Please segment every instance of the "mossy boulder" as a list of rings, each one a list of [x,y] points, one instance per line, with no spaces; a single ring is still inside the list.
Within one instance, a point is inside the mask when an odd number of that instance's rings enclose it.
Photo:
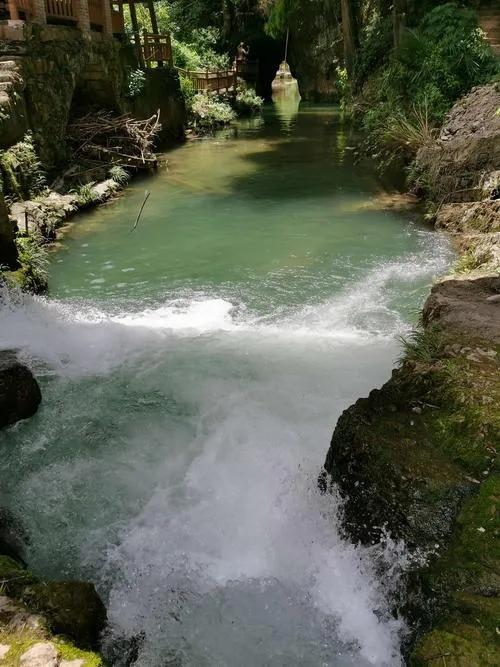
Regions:
[[[4,594],[13,597],[19,597],[28,585],[35,584],[38,580],[33,576],[31,572],[24,568],[17,562],[8,556],[4,555],[0,555],[0,588]]]
[[[492,341],[466,338],[455,331],[429,328],[407,343],[405,360],[385,385],[346,410],[339,420],[332,439],[320,485],[326,492],[330,480],[336,483],[344,500],[344,529],[351,539],[367,544],[379,542],[389,532],[393,538],[404,540],[410,552],[417,556],[406,576],[406,589],[401,599],[395,602],[395,611],[404,615],[413,630],[407,647],[412,665],[434,664],[430,656],[461,656],[458,662],[446,661],[448,665],[500,664],[497,654],[500,582],[499,526],[497,508],[500,491],[500,476],[496,454],[500,446],[500,347]],[[411,644],[420,638],[413,650]]]
[[[62,582],[41,582],[28,587],[23,593],[23,602],[31,609],[35,610],[45,618],[52,632],[69,637],[81,648],[97,648],[100,634],[106,624],[106,610],[92,583],[72,581]]]

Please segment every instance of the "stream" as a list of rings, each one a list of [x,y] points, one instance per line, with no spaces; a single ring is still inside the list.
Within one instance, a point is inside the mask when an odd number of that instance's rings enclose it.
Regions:
[[[44,398],[37,416],[0,433],[1,504],[18,516],[26,535],[25,557],[33,570],[46,577],[93,580],[108,609],[109,625],[103,647],[112,665],[125,664],[126,646],[134,646],[138,666],[283,667],[399,665],[404,620],[390,617],[391,600],[405,556],[401,544],[361,549],[340,537],[339,498],[320,494],[316,484],[338,414],[351,403],[385,381],[401,353],[399,337],[410,329],[434,278],[445,271],[453,256],[446,239],[423,224],[418,211],[393,206],[372,164],[355,162],[355,132],[341,123],[336,109],[304,105],[299,112],[269,107],[262,117],[245,120],[211,138],[187,142],[167,153],[168,165],[153,176],[135,180],[117,201],[78,217],[51,258],[49,297],[6,300],[0,313],[0,347],[17,347],[36,372]],[[147,188],[151,193],[135,232],[131,230]],[[381,560],[390,574],[380,580],[376,572]]]

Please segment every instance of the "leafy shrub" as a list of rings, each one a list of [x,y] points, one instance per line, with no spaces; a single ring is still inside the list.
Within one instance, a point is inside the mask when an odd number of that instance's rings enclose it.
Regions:
[[[21,284],[22,289],[30,292],[37,293],[43,292],[47,289],[48,281],[48,254],[45,248],[40,245],[44,241],[34,235],[24,236],[18,235],[16,239],[16,244],[18,252],[18,257],[21,267],[21,273],[22,277]]]
[[[212,48],[202,43],[188,43],[172,39],[172,47],[173,59],[176,66],[182,69],[194,71],[209,69],[214,70],[225,69],[229,67],[229,55],[218,53]]]
[[[352,112],[353,99],[352,88],[346,68],[337,67],[336,72],[337,78],[336,82],[339,95],[341,112],[343,116],[350,116]]]
[[[230,105],[215,96],[204,93],[197,93],[193,100],[191,110],[193,125],[199,132],[209,132],[229,123],[235,119],[235,114]]]
[[[201,69],[202,63],[200,56],[191,45],[177,40],[178,39],[172,39],[172,52],[174,64],[178,67],[182,69],[194,71]]]
[[[383,16],[377,14],[363,27],[360,39],[360,45],[356,65],[355,78],[357,82],[363,82],[386,62],[393,46],[393,21],[392,16]]]
[[[120,165],[113,165],[109,170],[109,177],[113,180],[118,184],[122,186],[126,185],[130,179],[130,174]]]
[[[235,97],[234,106],[238,114],[243,115],[247,115],[260,112],[264,103],[264,99],[257,95],[254,89],[246,86],[239,86]]]
[[[400,47],[393,53],[371,83],[371,89],[366,93],[369,109],[364,118],[364,125],[373,144],[380,145],[392,134],[385,129],[391,126],[400,130],[407,124],[415,125],[415,116],[420,114],[422,109],[426,109],[426,124],[431,126],[439,124],[454,102],[474,86],[488,81],[499,68],[482,31],[477,27],[477,13],[467,9],[461,9],[454,1],[434,8],[426,14],[415,30],[408,30],[403,34]],[[414,137],[409,140],[415,149],[419,146]],[[392,139],[399,133],[394,131]]]
[[[2,175],[4,196],[11,199],[30,199],[44,190],[46,186],[46,176],[41,162],[38,157],[34,146],[32,134],[28,132],[21,141],[5,151],[0,151],[0,168]]]
[[[146,76],[144,71],[140,69],[136,69],[134,70],[130,70],[128,74],[127,87],[127,93],[129,97],[133,98],[139,96],[144,90],[145,85],[146,81]]]
[[[420,362],[430,364],[434,363],[442,358],[445,345],[442,329],[435,325],[421,329],[415,330],[404,337],[400,338],[403,348],[404,356],[400,359],[400,363],[405,361]]]
[[[192,106],[196,93],[193,82],[190,78],[186,77],[181,74],[179,77],[181,91],[185,104],[187,110],[191,111]]]
[[[422,146],[431,144],[435,140],[436,130],[432,125],[429,118],[429,107],[426,99],[421,105],[414,105],[410,112],[406,113],[402,111],[395,113],[387,119],[387,123],[382,135],[385,143],[389,146],[393,147],[395,151],[401,151],[413,154],[417,152]]]
[[[95,182],[83,183],[85,184],[80,185],[76,192],[78,206],[81,208],[85,208],[93,205],[100,202],[100,198],[94,188]]]

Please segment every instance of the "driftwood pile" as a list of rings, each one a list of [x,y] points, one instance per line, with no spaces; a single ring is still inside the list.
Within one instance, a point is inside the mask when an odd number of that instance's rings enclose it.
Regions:
[[[137,120],[128,115],[117,115],[107,111],[96,111],[71,120],[67,129],[67,138],[72,148],[73,159],[81,161],[112,163],[135,169],[145,169],[156,165],[157,160],[154,150],[154,142],[161,128],[158,112],[146,120]]]

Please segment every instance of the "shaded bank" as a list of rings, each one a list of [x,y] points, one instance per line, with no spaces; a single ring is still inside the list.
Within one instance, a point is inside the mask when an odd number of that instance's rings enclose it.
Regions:
[[[423,310],[423,329],[406,341],[402,361],[389,382],[346,410],[338,421],[324,467],[344,496],[344,529],[353,540],[368,544],[383,539],[386,534],[405,541],[416,561],[407,576],[406,594],[395,607],[409,619],[413,631],[409,646],[409,665],[431,665],[445,656],[458,665],[497,665],[499,660],[497,619],[500,609],[498,567],[499,562],[497,505],[500,487],[497,453],[500,446],[500,334],[499,219],[495,170],[498,166],[500,123],[495,114],[500,102],[499,88],[476,89],[453,109],[435,147],[419,154],[419,164],[423,178],[430,177],[431,190],[449,203],[437,207],[437,226],[447,229],[462,253],[453,274],[434,286]],[[463,204],[464,194],[486,200]],[[322,489],[328,488],[328,476],[321,478]],[[472,140],[469,118],[475,118]]]

